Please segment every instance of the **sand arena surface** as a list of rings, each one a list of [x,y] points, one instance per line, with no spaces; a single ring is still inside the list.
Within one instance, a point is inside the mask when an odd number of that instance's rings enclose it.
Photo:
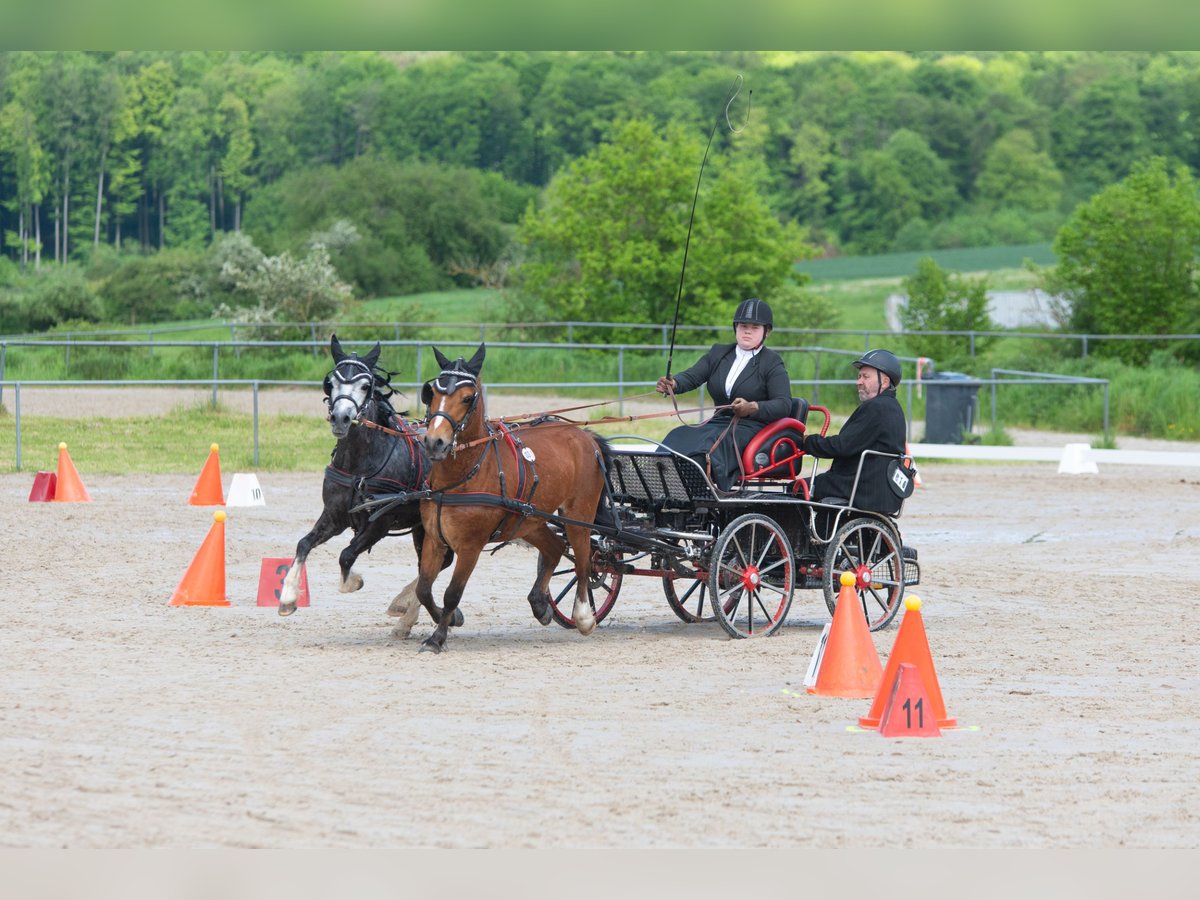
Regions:
[[[171,608],[168,601],[211,526],[213,509],[187,506],[195,476],[93,477],[81,470],[92,504],[27,503],[34,472],[0,476],[0,518],[5,536],[0,579],[0,847],[364,847],[1187,847],[1200,847],[1200,657],[1193,625],[1200,601],[1200,470],[1102,465],[1100,475],[1057,475],[1054,465],[923,464],[921,486],[900,521],[907,541],[920,549],[925,623],[948,712],[964,726],[937,739],[889,740],[851,728],[871,702],[808,696],[801,681],[827,613],[819,591],[798,591],[786,628],[769,640],[729,641],[717,625],[685,625],[672,614],[655,579],[627,578],[613,613],[590,637],[534,622],[525,599],[536,565],[532,551],[510,547],[482,560],[464,596],[465,623],[441,655],[417,652],[431,626],[424,614],[409,641],[396,641],[384,612],[393,594],[416,573],[409,539],[386,541],[356,566],[367,582],[358,594],[339,594],[336,557],[348,534],[314,551],[307,565],[313,605],[286,619],[255,605],[261,558],[290,555],[320,511],[320,473],[259,475],[267,506],[228,509],[226,563],[230,608]],[[896,625],[873,637],[885,660]]]

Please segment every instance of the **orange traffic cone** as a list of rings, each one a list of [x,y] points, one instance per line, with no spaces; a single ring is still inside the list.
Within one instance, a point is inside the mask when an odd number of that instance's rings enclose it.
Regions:
[[[201,506],[224,505],[224,498],[222,490],[219,458],[218,451],[220,446],[214,442],[210,448],[210,453],[189,499],[189,504]]]
[[[87,502],[92,500],[83,484],[67,450],[67,445],[64,441],[58,445],[59,453],[54,500],[61,502]]]
[[[918,597],[911,595],[905,598],[905,612],[878,691],[868,715],[859,719],[859,724],[864,727],[879,728],[883,712],[902,664],[912,664],[921,678],[930,703],[930,713],[939,728],[951,728],[957,725],[956,719],[948,717],[933,664],[920,610],[921,602]]]
[[[940,736],[941,732],[931,710],[931,701],[927,695],[924,682],[915,665],[908,663],[901,663],[896,678],[888,693],[888,699],[882,714],[879,730],[883,737],[919,737]]]
[[[829,696],[852,698],[873,697],[878,689],[882,673],[882,665],[870,634],[865,614],[853,589],[856,579],[852,572],[843,572],[839,595],[824,653],[821,659],[814,684],[807,688],[808,693]]]
[[[231,606],[225,595],[226,580],[225,575],[225,512],[219,511],[213,514],[214,524],[188,568],[170,601],[171,606]]]

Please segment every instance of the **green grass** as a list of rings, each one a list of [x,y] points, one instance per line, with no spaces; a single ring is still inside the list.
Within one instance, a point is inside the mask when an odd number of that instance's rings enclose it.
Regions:
[[[110,419],[68,418],[21,416],[22,471],[55,470],[60,442],[67,442],[72,461],[82,473],[109,474],[138,474],[200,473],[212,443],[218,443],[223,470],[244,471],[254,469],[252,417],[204,405],[193,408],[181,408],[169,415]],[[328,462],[333,443],[328,426],[319,416],[259,416],[259,471],[320,471]],[[0,411],[0,473],[16,472],[14,416]]]

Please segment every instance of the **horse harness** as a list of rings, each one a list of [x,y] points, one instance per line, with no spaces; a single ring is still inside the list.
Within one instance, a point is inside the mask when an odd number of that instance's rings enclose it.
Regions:
[[[331,412],[335,402],[344,400],[355,407],[354,423],[371,427],[402,439],[406,442],[414,475],[409,483],[378,474],[386,468],[397,448],[399,442],[393,442],[387,455],[372,474],[362,475],[341,469],[332,464],[325,466],[324,477],[342,487],[352,490],[351,505],[352,510],[377,495],[427,486],[427,463],[416,442],[418,435],[417,429],[392,409],[386,397],[377,391],[377,378],[371,366],[356,357],[349,357],[339,361],[323,382],[325,401]],[[335,375],[344,385],[361,380],[368,381],[368,400],[360,405],[352,396],[339,396],[336,401],[332,397],[332,382]],[[387,422],[385,426],[364,417],[365,409],[373,402],[382,402]],[[339,372],[344,367],[349,367],[350,373]],[[335,445],[332,455],[338,450]]]
[[[484,426],[488,434],[485,447],[468,473],[452,485],[427,492],[428,498],[436,501],[438,514],[437,519],[439,535],[445,544],[445,537],[442,531],[442,511],[445,505],[494,505],[508,510],[490,534],[487,543],[511,539],[519,526],[519,520],[528,516],[540,478],[537,472],[535,452],[520,440],[516,427],[499,420],[496,429],[485,419]],[[423,386],[421,400],[427,407],[431,406],[434,390],[448,396],[466,385],[473,385],[476,391],[459,421],[443,410],[431,411],[425,421],[426,428],[439,416],[447,419],[455,438],[465,429],[477,407],[479,395],[478,377],[456,365],[442,371],[437,377]],[[500,493],[459,491],[451,493],[455,500],[447,501],[447,495],[454,488],[467,484],[477,476],[490,448],[495,459]],[[511,450],[516,466],[516,485],[512,495],[508,495],[505,472],[500,446],[502,442]],[[511,523],[511,532],[505,539],[504,534]]]

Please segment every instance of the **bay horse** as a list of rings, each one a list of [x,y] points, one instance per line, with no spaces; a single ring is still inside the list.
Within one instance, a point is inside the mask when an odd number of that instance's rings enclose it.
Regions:
[[[537,577],[527,597],[535,617],[544,626],[552,620],[549,581],[565,549],[563,541],[534,510],[559,517],[574,556],[576,595],[572,616],[579,634],[588,635],[597,625],[587,594],[591,553],[590,531],[604,488],[610,453],[606,439],[574,425],[560,423],[531,424],[517,428],[488,422],[480,376],[486,348],[482,343],[471,359],[451,361],[434,347],[441,373],[423,386],[421,401],[428,407],[424,443],[431,464],[428,497],[420,502],[425,535],[415,594],[438,625],[420,649],[439,652],[445,647],[449,617],[458,610],[463,591],[485,544],[523,540],[539,551]],[[436,609],[431,592],[446,546],[457,556],[453,573],[444,595],[444,613]]]
[[[422,488],[431,466],[419,437],[396,413],[391,404],[390,374],[377,366],[381,348],[379,342],[363,357],[344,351],[335,333],[331,336],[330,351],[335,365],[323,381],[331,432],[337,441],[325,470],[322,488],[323,511],[311,530],[297,544],[294,560],[280,590],[279,616],[289,616],[295,611],[299,592],[299,573],[311,550],[351,527],[355,535],[339,556],[341,575],[340,592],[359,591],[364,579],[352,570],[356,559],[390,533],[409,529],[419,558],[425,535],[418,503],[397,505],[386,514],[370,521],[367,513],[351,511],[374,494]],[[414,580],[395,597],[387,613],[401,618],[393,633],[398,637],[407,637],[418,616]],[[449,551],[440,562],[443,568],[453,560]],[[461,612],[455,624],[461,624]]]

